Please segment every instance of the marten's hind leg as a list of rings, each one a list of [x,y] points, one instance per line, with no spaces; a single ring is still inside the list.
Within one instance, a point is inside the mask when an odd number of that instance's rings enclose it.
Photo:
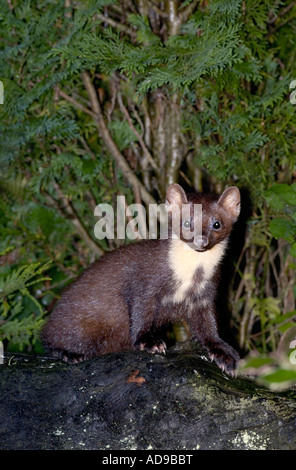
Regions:
[[[94,355],[84,354],[72,353],[68,351],[61,349],[59,349],[45,348],[50,355],[55,358],[61,359],[61,360],[70,364],[77,364],[85,361],[90,359],[95,356]]]

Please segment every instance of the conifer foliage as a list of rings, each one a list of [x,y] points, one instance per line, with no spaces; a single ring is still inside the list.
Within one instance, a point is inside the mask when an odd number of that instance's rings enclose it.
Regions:
[[[109,0],[0,0],[0,79],[4,86],[4,104],[0,105],[1,130],[0,149],[1,166],[0,317],[0,337],[11,347],[36,348],[37,333],[47,312],[51,310],[63,287],[87,265],[106,250],[117,246],[118,241],[96,240],[93,235],[95,205],[101,202],[115,204],[117,194],[125,195],[128,202],[162,202],[168,184],[178,182],[188,189],[221,191],[226,185],[237,184],[252,202],[249,211],[245,210],[247,222],[235,263],[233,283],[229,298],[233,317],[233,327],[241,347],[246,351],[254,349],[267,352],[276,348],[282,335],[291,323],[295,306],[294,272],[295,268],[294,248],[289,253],[289,245],[296,243],[295,216],[276,203],[280,191],[270,190],[277,182],[289,186],[295,181],[295,154],[296,105],[292,103],[290,84],[296,77],[296,2],[273,0],[184,0],[125,0],[116,2]],[[273,218],[279,219],[278,209],[282,219],[290,220],[289,238],[285,237],[284,223],[275,233]]]

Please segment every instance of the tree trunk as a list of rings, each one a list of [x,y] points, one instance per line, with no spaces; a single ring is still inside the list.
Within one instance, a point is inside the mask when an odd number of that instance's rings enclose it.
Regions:
[[[135,352],[108,355],[77,365],[69,365],[45,358],[23,360],[13,357],[0,367],[1,394],[0,449],[85,449],[116,450],[155,450],[240,449],[296,449],[295,421],[296,411],[295,392],[273,393],[244,378],[233,379],[225,375],[213,364],[200,355],[195,346],[179,344],[178,348],[170,349],[166,356]]]
[[[163,197],[169,184],[175,183],[178,179],[179,170],[185,157],[184,138],[182,135],[180,97],[178,94],[174,93],[169,94],[167,89],[158,89],[154,92],[148,94],[142,106],[142,110],[145,109],[145,141],[148,148],[150,148],[158,169],[156,177],[157,180],[156,185],[159,193]],[[164,5],[163,16],[162,21],[158,24],[155,17],[156,13],[155,9],[150,9],[147,2],[138,1],[138,4],[141,14],[148,17],[154,31],[166,41],[170,36],[177,35],[183,20],[179,2],[172,0],[165,0]],[[145,173],[146,167],[145,162],[142,166]]]

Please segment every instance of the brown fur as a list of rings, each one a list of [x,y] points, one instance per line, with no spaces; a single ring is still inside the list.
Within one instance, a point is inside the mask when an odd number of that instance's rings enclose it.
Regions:
[[[158,334],[158,330],[165,324],[184,319],[189,323],[193,336],[198,340],[220,367],[232,374],[239,359],[236,352],[218,336],[214,307],[219,265],[225,250],[227,238],[239,213],[239,193],[237,188],[228,188],[220,198],[210,195],[189,195],[188,200],[181,186],[171,184],[167,193],[168,213],[172,204],[179,206],[188,202],[202,204],[203,210],[203,228],[202,233],[206,246],[199,251],[193,249],[181,239],[151,240],[136,242],[109,253],[93,264],[75,281],[65,290],[56,308],[50,317],[42,332],[42,337],[45,347],[63,357],[74,361],[89,359],[97,355],[136,348],[145,348],[153,352],[165,352],[165,344]],[[212,224],[218,219],[221,223],[221,229],[213,231]],[[197,222],[191,218],[191,228]]]

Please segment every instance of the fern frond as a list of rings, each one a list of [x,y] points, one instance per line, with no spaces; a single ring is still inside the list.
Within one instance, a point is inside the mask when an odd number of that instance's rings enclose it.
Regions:
[[[51,261],[49,261],[42,265],[39,262],[17,268],[4,278],[0,278],[0,298],[8,296],[14,292],[23,289],[27,287],[29,281],[36,276],[40,275],[50,267]],[[47,280],[51,280],[48,277]]]

